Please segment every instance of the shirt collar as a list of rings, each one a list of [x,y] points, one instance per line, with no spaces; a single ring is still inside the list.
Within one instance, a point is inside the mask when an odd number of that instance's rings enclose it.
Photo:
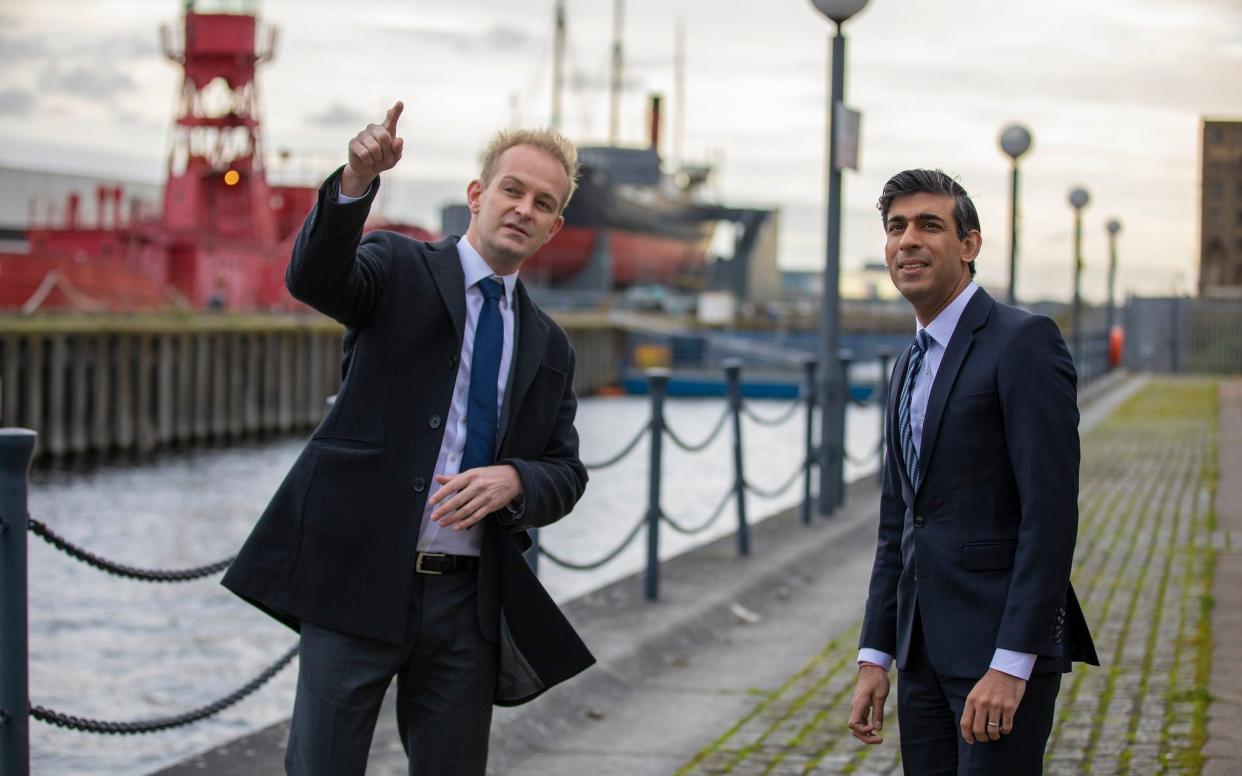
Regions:
[[[926,330],[930,337],[943,348],[946,349],[967,304],[978,288],[973,279],[946,308],[939,313],[936,318],[925,327],[918,325],[916,319],[916,333]]]
[[[467,289],[477,284],[480,280],[491,277],[495,277],[503,282],[505,289],[505,298],[511,302],[514,298],[514,291],[518,275],[517,271],[508,275],[497,275],[464,235],[457,243],[457,248],[464,276],[465,285]]]

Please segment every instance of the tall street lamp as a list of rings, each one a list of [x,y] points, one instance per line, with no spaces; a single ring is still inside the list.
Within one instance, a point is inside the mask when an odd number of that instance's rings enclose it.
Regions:
[[[1074,241],[1074,277],[1071,319],[1072,341],[1072,354],[1077,366],[1081,367],[1079,361],[1082,357],[1081,306],[1080,283],[1083,268],[1082,249],[1082,210],[1088,203],[1090,198],[1086,189],[1080,186],[1071,190],[1069,194],[1069,203],[1074,208],[1075,218]]]
[[[1011,180],[1010,213],[1011,236],[1008,302],[1011,306],[1017,304],[1016,297],[1017,257],[1018,253],[1019,174],[1018,159],[1030,149],[1032,142],[1032,135],[1023,125],[1015,123],[1004,128],[999,139],[1000,148],[1011,158]]]
[[[822,284],[819,373],[821,404],[821,442],[819,450],[820,485],[818,513],[829,515],[843,501],[844,421],[847,393],[843,371],[837,367],[840,335],[839,303],[842,161],[840,147],[843,135],[841,124],[847,119],[844,104],[845,39],[840,26],[864,8],[868,0],[812,0],[812,5],[834,23],[830,74],[831,90],[828,108],[828,130],[827,235],[826,260]]]
[[[1115,284],[1117,264],[1117,236],[1120,232],[1122,227],[1120,220],[1114,217],[1107,222],[1106,226],[1109,236],[1109,244],[1110,252],[1108,276],[1107,329],[1111,339],[1115,323]]]

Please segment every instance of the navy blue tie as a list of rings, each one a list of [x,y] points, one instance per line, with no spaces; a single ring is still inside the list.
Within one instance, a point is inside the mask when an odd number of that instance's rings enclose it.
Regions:
[[[902,457],[908,477],[913,488],[917,489],[919,482],[919,456],[914,441],[911,419],[911,403],[914,383],[919,374],[930,338],[926,331],[920,331],[912,345],[909,363],[899,399],[898,417]]]
[[[499,304],[505,290],[502,282],[492,278],[486,278],[476,283],[485,298],[476,326],[473,346],[467,412],[467,438],[461,466],[462,471],[493,464],[495,459],[495,442],[498,425],[498,381],[503,345],[503,325]]]

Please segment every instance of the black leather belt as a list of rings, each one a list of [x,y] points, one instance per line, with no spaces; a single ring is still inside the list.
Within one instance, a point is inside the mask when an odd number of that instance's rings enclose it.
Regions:
[[[475,570],[478,565],[478,556],[465,556],[431,552],[418,552],[416,556],[415,571],[420,574],[433,575],[439,575],[466,572]]]

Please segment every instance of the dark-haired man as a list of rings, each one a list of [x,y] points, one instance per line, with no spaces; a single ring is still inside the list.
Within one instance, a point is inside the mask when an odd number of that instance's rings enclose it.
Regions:
[[[397,164],[404,148],[395,128],[403,106],[395,104],[382,124],[370,124],[349,142],[347,165],[328,178],[296,241],[286,280],[291,294],[346,325],[341,391],[225,576],[224,585],[300,632],[300,670],[285,763],[289,775],[363,776],[379,706],[394,675],[397,679],[397,718],[411,773],[421,776],[484,776],[492,706],[522,703],[589,666],[594,660],[522,559],[526,529],[554,522],[568,513],[582,495],[588,476],[578,456],[573,380],[575,355],[565,332],[531,301],[517,275],[520,265],[557,233],[578,172],[576,149],[555,131],[502,132],[487,146],[480,176],[466,186],[471,219],[466,235],[428,244],[384,231],[362,232],[381,174]]]
[[[1079,450],[1076,375],[1071,357],[1054,322],[996,302],[974,283],[974,263],[982,244],[978,215],[964,188],[940,171],[908,170],[889,179],[878,202],[886,237],[885,259],[892,281],[915,310],[917,337],[895,365],[890,393],[878,542],[860,642],[860,671],[848,721],[854,736],[869,744],[880,744],[890,665],[897,664],[902,763],[908,774],[1039,774],[1061,676],[1074,660],[1099,665],[1092,641],[1069,578],[1076,538]]]

